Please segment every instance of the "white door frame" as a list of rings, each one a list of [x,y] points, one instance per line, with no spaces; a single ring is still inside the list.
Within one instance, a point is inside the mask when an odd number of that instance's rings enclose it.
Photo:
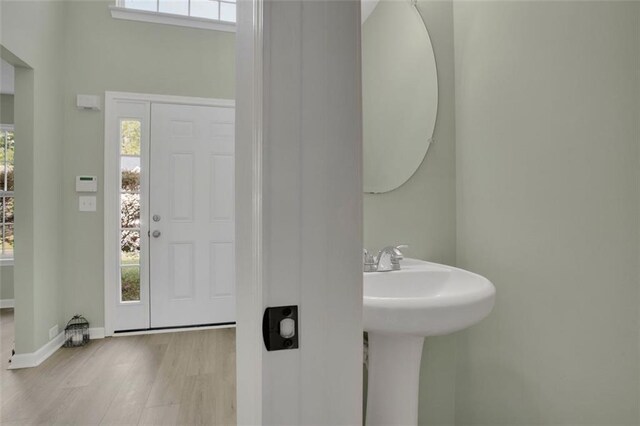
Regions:
[[[237,2],[236,59],[236,166],[235,170],[236,194],[235,200],[236,226],[236,388],[237,425],[263,425],[263,346],[261,329],[262,315],[265,304],[263,290],[263,199],[263,57],[264,43],[263,16],[264,0],[246,0]],[[250,167],[238,167],[242,162]]]
[[[362,423],[362,150],[360,82],[360,1],[238,0],[236,44],[236,166],[237,420],[239,425],[285,424],[318,424],[353,425]],[[267,352],[262,342],[261,321],[265,307],[290,304],[300,306],[300,348],[292,351]]]
[[[120,279],[119,250],[120,244],[118,236],[113,230],[119,227],[120,218],[119,197],[120,189],[118,185],[120,169],[119,136],[113,124],[117,117],[116,105],[118,101],[134,102],[150,104],[157,103],[199,106],[228,107],[235,108],[235,101],[231,100],[163,95],[107,91],[105,95],[105,121],[103,197],[104,207],[104,299],[105,307],[104,316],[105,336],[112,336],[114,332],[114,319],[117,297],[116,284]]]

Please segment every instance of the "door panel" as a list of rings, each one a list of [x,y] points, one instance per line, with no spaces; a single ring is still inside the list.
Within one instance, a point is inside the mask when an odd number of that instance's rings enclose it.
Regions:
[[[158,222],[151,221],[150,264],[151,328],[232,322],[235,322],[235,303],[234,206],[234,110],[230,108],[158,104],[151,104],[150,182],[150,216],[158,215]]]

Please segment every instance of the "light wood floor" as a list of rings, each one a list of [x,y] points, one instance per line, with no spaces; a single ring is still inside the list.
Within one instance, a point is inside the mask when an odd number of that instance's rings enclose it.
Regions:
[[[13,336],[13,310],[1,309],[0,316],[2,369],[0,373],[0,424],[5,425],[39,424],[110,425],[236,425],[235,390],[235,329],[219,329],[111,338],[95,340],[83,348],[62,348],[37,368],[17,370],[5,370],[12,346]]]

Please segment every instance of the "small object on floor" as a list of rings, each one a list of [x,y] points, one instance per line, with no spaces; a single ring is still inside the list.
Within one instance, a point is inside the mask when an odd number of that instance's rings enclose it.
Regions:
[[[89,330],[89,323],[82,315],[75,315],[67,324],[65,328],[65,338],[64,347],[76,347],[83,346],[90,341]]]

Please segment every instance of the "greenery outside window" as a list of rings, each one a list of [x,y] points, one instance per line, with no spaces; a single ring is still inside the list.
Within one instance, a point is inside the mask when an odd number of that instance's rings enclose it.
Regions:
[[[15,143],[13,126],[8,126],[2,125],[0,128],[0,260],[3,263],[11,263],[13,259],[14,239],[14,163]]]
[[[120,260],[121,277],[120,302],[140,302],[141,242],[141,226],[140,222],[141,200],[141,122],[137,119],[121,119],[120,124],[120,154],[121,166],[120,205],[121,209],[120,220],[121,255]]]

